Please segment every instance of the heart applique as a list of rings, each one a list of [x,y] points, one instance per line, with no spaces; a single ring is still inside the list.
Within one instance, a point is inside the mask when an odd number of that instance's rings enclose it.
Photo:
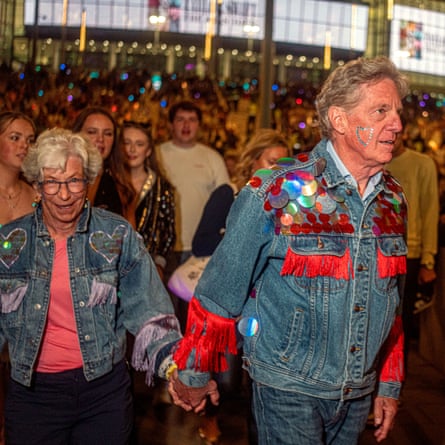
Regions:
[[[0,234],[0,262],[8,269],[16,262],[19,257],[20,253],[26,244],[27,238],[26,232],[24,229],[16,228],[7,235]]]
[[[119,225],[115,229],[111,235],[102,231],[98,231],[94,232],[90,235],[89,242],[93,250],[102,256],[110,263],[120,254],[123,240],[127,233],[127,228],[123,225]]]
[[[371,141],[373,137],[374,132],[374,128],[370,127],[362,127],[360,126],[356,127],[356,133],[359,143],[365,147],[367,147]]]

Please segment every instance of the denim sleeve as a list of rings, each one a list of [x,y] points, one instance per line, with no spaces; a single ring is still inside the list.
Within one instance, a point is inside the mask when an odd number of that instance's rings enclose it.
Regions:
[[[253,285],[262,271],[268,259],[268,250],[274,238],[274,224],[271,215],[263,209],[264,200],[258,190],[246,185],[235,200],[228,215],[226,231],[222,240],[216,249],[197,286],[195,296],[207,310],[223,317],[235,317],[240,314]]]
[[[172,344],[176,343],[181,337],[179,323],[174,313],[174,309],[169,296],[158,274],[155,266],[143,243],[142,238],[130,229],[124,242],[120,268],[120,277],[118,293],[120,308],[117,323],[123,323],[126,329],[135,336],[135,341],[132,359],[132,364],[136,369],[147,371],[147,384],[151,384],[158,360],[164,353],[165,349],[170,350]]]
[[[174,309],[169,296],[160,278],[155,265],[152,259],[144,246],[142,238],[133,230],[130,229],[125,240],[119,267],[119,280],[118,295],[120,304],[123,310],[122,315],[125,327],[133,334],[135,335],[146,321],[160,315],[174,314]]]

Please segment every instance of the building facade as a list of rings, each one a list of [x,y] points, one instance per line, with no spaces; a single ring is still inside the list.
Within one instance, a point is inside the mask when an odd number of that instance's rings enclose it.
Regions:
[[[207,73],[220,80],[232,79],[236,81],[258,77],[264,48],[263,44],[267,23],[264,14],[268,0],[204,0],[200,1],[182,0],[40,0],[3,0],[0,4],[0,61],[18,68],[26,63],[39,64],[56,70],[61,64],[98,69],[119,69],[142,68],[157,72],[172,73],[176,72]],[[412,85],[445,91],[444,63],[445,55],[437,57],[445,46],[445,2],[409,0],[323,1],[274,0],[274,17],[272,21],[272,49],[273,79],[283,83],[302,76],[315,81],[337,64],[359,56],[392,55],[391,46],[403,32],[403,27],[418,26],[424,39],[420,44],[427,45],[425,36],[429,35],[436,49],[434,53],[436,68],[424,72],[425,61],[418,59],[418,65],[406,70]],[[437,28],[431,28],[431,18],[437,16]],[[423,13],[423,22],[416,22]]]

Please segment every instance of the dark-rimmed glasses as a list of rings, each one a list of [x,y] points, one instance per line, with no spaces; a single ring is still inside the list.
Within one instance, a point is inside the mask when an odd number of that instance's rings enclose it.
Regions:
[[[61,185],[64,184],[67,188],[69,192],[74,194],[83,192],[85,190],[88,180],[81,178],[72,178],[67,181],[45,180],[37,183],[43,192],[48,195],[56,195],[60,190]]]

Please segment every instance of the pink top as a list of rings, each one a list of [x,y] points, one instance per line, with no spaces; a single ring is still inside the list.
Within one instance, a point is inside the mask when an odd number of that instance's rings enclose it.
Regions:
[[[54,373],[83,367],[83,365],[74,313],[71,291],[66,239],[55,240],[55,253],[50,290],[50,301],[48,311],[47,320],[36,368],[38,372]]]

